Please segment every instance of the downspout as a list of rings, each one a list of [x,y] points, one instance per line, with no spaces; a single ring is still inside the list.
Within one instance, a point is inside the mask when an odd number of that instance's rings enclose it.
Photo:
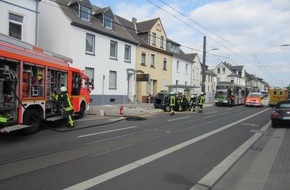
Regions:
[[[39,34],[38,36],[39,30],[39,2],[42,0],[36,0],[36,21],[35,36],[35,45],[38,46]]]

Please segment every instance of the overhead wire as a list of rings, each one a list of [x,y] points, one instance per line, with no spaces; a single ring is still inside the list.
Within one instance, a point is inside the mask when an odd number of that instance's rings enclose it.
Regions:
[[[168,4],[161,0],[158,1],[160,1],[164,4],[168,6],[172,9],[193,22],[197,24],[201,27],[213,34],[217,36],[223,40],[237,48],[239,47],[229,42],[220,36],[216,34],[207,28],[203,26],[200,24],[179,11],[178,11]],[[166,10],[149,0],[145,0],[148,2],[172,16],[189,27],[206,36],[206,34],[200,30],[194,27],[190,24],[183,20],[177,17],[173,14]],[[232,52],[239,57],[243,59],[251,64],[252,62],[246,59],[235,52],[223,44],[215,40],[210,37],[207,38],[209,39],[224,47]],[[113,21],[115,19],[109,20],[104,19],[104,21],[109,21],[126,29],[136,31],[137,33],[143,31],[138,31],[138,29],[129,27],[117,22]],[[202,52],[202,50],[200,50],[184,45],[181,44],[182,47],[199,52]],[[220,55],[213,54],[211,53],[206,53],[215,56],[221,57],[228,58],[228,57]],[[40,1],[43,3],[59,8],[59,7],[48,3],[44,1]],[[69,7],[68,5],[60,2],[56,2],[59,4],[63,6]],[[162,38],[155,36],[155,38],[160,40]],[[50,1],[55,3],[55,0],[48,0],[46,1]],[[154,35],[148,34],[148,38],[149,36],[150,38]],[[232,60],[234,64],[238,65],[236,62],[231,59]],[[88,14],[91,16],[93,16],[92,12]],[[77,10],[83,12],[85,11]],[[164,40],[165,42],[167,41],[165,40]]]

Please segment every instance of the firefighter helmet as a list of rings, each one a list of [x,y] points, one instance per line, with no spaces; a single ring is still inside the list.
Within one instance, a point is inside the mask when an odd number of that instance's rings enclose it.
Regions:
[[[61,93],[62,92],[66,92],[67,90],[68,89],[64,86],[60,88]]]

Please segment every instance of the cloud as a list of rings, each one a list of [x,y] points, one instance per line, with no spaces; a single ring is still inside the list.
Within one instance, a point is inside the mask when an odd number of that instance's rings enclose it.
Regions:
[[[290,5],[289,0],[205,0],[182,0],[184,1],[173,0],[163,1],[167,4],[162,3],[157,0],[150,1],[157,5],[157,7],[148,1],[143,0],[138,2],[124,0],[114,3],[113,12],[129,20],[135,17],[138,21],[142,21],[160,17],[168,37],[182,45],[190,47],[201,51],[203,47],[203,36],[207,36],[207,48],[219,48],[219,51],[211,52],[207,57],[207,64],[213,68],[217,65],[219,61],[227,61],[234,65],[245,65],[247,70],[261,77],[266,77],[263,79],[277,85],[287,78],[284,74],[273,68],[267,67],[261,68],[256,65],[270,65],[274,62],[283,65],[281,62],[289,64],[289,57],[290,47],[280,47],[281,44],[290,44]],[[274,73],[276,79],[269,74],[267,69]],[[192,52],[192,50],[183,47],[185,51]],[[286,73],[290,71],[286,69],[282,69]]]

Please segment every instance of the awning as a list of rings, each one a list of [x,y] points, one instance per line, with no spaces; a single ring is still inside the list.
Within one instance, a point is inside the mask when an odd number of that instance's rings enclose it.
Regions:
[[[166,87],[171,88],[180,88],[187,89],[200,88],[200,86],[196,86],[182,85],[165,85]]]

